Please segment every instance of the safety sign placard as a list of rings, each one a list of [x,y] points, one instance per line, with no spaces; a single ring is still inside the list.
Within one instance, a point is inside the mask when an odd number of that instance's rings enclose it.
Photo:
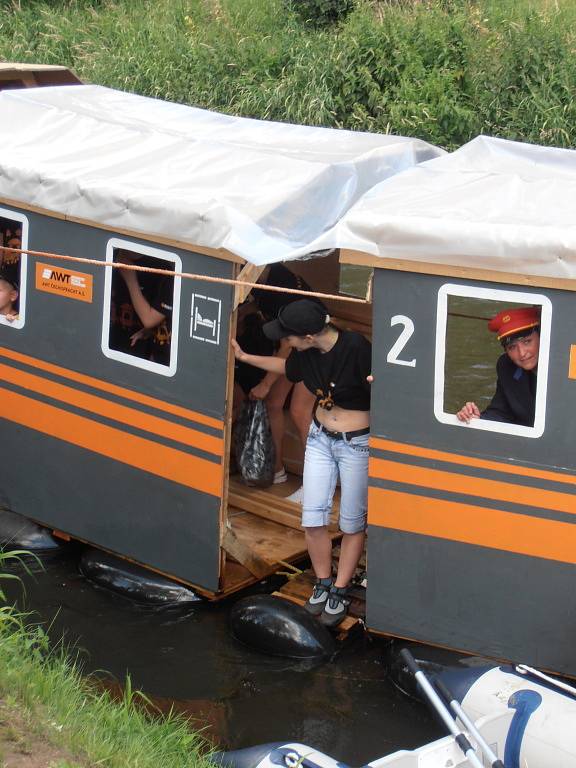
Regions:
[[[193,339],[218,345],[220,341],[220,336],[221,314],[222,304],[221,300],[198,294],[193,294],[191,308],[191,317],[190,334]]]

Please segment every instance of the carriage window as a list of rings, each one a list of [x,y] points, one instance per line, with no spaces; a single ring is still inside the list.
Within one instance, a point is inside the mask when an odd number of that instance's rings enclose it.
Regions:
[[[16,249],[20,250],[27,247],[28,241],[28,219],[21,214],[0,208],[0,324],[18,329],[24,326],[25,313],[26,285],[26,269],[27,255],[9,249]]]
[[[169,377],[176,372],[180,291],[180,278],[147,272],[116,268],[106,269],[102,340],[102,350],[107,357]],[[174,254],[154,248],[116,239],[108,242],[106,258],[108,262],[181,272],[181,259]]]
[[[443,423],[527,437],[540,437],[544,432],[552,307],[548,298],[540,294],[448,284],[440,289],[438,296],[435,372],[434,412],[437,419]]]

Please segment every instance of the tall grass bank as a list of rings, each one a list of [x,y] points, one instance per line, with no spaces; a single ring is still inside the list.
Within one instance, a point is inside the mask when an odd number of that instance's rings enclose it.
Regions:
[[[86,81],[233,114],[274,120],[416,136],[451,149],[481,133],[555,146],[574,147],[576,130],[574,91],[576,81],[576,2],[565,0],[314,0],[322,7],[344,4],[346,13],[328,15],[326,23],[319,24],[297,9],[297,0],[29,0],[0,0],[0,56],[1,60],[66,64]]]

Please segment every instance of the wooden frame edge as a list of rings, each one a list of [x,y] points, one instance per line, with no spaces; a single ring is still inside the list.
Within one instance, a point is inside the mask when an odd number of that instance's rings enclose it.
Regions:
[[[576,291],[576,279],[550,277],[526,274],[521,274],[450,265],[445,264],[375,256],[360,251],[341,249],[340,263],[374,268],[442,276],[460,279],[478,280],[515,285]]]
[[[84,225],[125,236],[163,245],[175,247],[188,251],[244,265],[247,260],[225,249],[217,249],[196,245],[150,233],[146,233],[128,229],[120,228],[116,229],[89,219],[85,219],[64,214],[10,198],[0,197],[0,205],[17,208],[61,220]]]

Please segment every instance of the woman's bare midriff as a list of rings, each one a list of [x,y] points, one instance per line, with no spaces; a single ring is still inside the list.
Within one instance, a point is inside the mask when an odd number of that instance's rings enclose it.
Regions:
[[[369,426],[369,419],[370,415],[369,411],[360,411],[344,409],[335,405],[331,410],[326,410],[321,407],[317,407],[315,414],[317,420],[327,429],[332,431],[347,432],[365,428]]]

